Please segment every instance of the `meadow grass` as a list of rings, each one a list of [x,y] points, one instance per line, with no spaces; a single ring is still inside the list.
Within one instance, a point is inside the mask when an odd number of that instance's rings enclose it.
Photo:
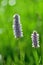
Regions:
[[[9,1],[11,0],[0,0],[0,54],[3,56],[4,60],[4,65],[43,65],[43,0],[16,0],[16,2],[13,6],[11,3],[9,5]],[[16,39],[13,32],[13,26],[12,28],[13,24],[13,15],[15,14],[19,14],[20,16],[20,20],[22,21],[20,21],[22,25],[23,33],[23,38],[19,38],[17,41],[17,37]],[[31,35],[34,30],[36,30],[39,34],[40,39],[39,37],[39,39],[40,47],[38,48],[33,48],[32,45]],[[6,5],[3,5],[2,1],[6,2],[4,4]],[[2,63],[1,65],[3,65]]]

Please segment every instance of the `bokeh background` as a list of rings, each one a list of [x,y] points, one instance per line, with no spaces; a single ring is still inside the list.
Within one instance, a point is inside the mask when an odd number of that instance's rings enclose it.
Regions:
[[[43,0],[0,0],[0,55],[2,55],[3,59],[4,60],[0,60],[1,61],[3,61],[4,62],[4,65],[39,65],[43,65]],[[21,38],[17,40],[14,35],[13,30],[13,26],[12,28],[13,24],[13,15],[15,14],[19,14],[20,15],[21,25],[22,23],[23,35],[24,35],[23,38]],[[40,37],[39,39],[40,45],[40,47],[38,48],[32,48],[32,44],[31,35],[34,30],[35,30],[39,33]],[[0,61],[1,64],[0,65],[3,65],[3,63],[1,62]]]

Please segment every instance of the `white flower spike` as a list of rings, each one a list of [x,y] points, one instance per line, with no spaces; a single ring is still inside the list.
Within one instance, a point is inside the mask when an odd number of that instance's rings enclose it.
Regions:
[[[3,57],[0,53],[0,65],[3,65]]]
[[[39,35],[36,31],[32,31],[34,32],[31,34],[32,42],[32,47],[36,47],[34,48],[39,47],[40,47],[39,44]]]
[[[16,13],[13,17],[13,29],[15,37],[16,38],[18,38],[23,37],[22,26],[20,22],[20,16],[17,14]]]

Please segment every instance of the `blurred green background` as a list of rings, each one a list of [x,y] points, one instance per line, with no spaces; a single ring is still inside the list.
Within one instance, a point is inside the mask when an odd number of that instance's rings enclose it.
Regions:
[[[43,0],[0,0],[0,53],[4,58],[4,63],[5,61],[4,65],[43,65]],[[13,32],[13,26],[12,28],[13,24],[13,15],[15,14],[19,14],[20,16],[21,23],[22,25],[23,33],[24,37],[17,40],[17,38],[16,40]],[[40,40],[40,48],[32,48],[31,33],[35,30],[39,33],[40,37],[39,42]],[[2,63],[1,65],[3,65]]]

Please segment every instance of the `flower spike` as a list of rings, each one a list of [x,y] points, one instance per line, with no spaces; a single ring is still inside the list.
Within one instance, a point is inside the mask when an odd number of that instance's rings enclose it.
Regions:
[[[22,26],[20,22],[20,16],[17,14],[16,13],[13,17],[13,29],[15,37],[16,38],[18,38],[23,37]]]
[[[31,33],[32,43],[32,47],[40,47],[39,44],[39,34],[35,31],[33,31],[32,35]]]

